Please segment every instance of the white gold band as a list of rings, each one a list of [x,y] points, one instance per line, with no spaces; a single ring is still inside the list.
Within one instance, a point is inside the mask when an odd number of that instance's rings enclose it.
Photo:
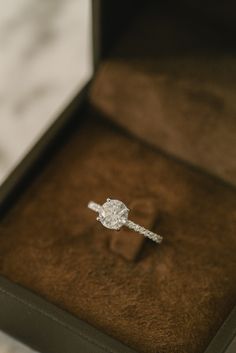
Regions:
[[[127,220],[125,224],[124,225],[128,227],[128,228],[133,230],[149,238],[157,243],[161,243],[163,238],[159,235],[133,222],[134,221]]]
[[[99,213],[101,209],[101,206],[98,204],[92,201],[90,201],[88,205],[88,209],[89,208],[94,211]]]

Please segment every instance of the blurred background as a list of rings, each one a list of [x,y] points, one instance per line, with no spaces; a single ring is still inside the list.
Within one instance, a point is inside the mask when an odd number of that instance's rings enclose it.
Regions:
[[[36,351],[34,351],[17,341],[8,336],[1,332],[0,333],[0,352],[3,353],[33,353]]]
[[[91,0],[49,0],[45,1],[31,0],[9,0],[0,2],[1,6],[0,17],[0,50],[1,54],[0,61],[0,184],[4,181],[11,171],[31,147],[38,139],[78,91],[88,80],[92,74],[91,35]]]
[[[0,186],[10,173],[60,113],[68,104],[79,90],[88,81],[92,74],[91,15],[91,0],[49,0],[45,1],[31,0],[10,0],[0,2],[1,6],[0,17],[0,152]],[[29,353],[31,350],[12,339],[0,331],[0,353]]]

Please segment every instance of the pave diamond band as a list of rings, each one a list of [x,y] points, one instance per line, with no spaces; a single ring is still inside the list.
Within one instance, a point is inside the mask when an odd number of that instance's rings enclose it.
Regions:
[[[107,199],[107,200],[102,206],[92,201],[89,202],[88,207],[99,214],[97,220],[101,222],[106,228],[111,229],[119,230],[123,226],[125,226],[132,230],[133,230],[149,238],[157,243],[161,243],[163,237],[139,225],[128,219],[129,210],[124,203],[118,200],[111,199]]]
[[[161,242],[163,238],[159,235],[135,223],[129,220],[127,220],[125,224],[127,227],[145,236],[146,237],[150,238],[152,240],[157,243],[161,243]]]
[[[101,208],[102,207],[98,204],[92,201],[90,201],[88,205],[88,209],[89,208],[94,211],[99,213]]]

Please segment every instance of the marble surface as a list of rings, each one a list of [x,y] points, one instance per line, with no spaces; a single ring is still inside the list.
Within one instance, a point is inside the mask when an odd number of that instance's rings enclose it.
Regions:
[[[33,350],[17,341],[4,333],[0,332],[0,353],[35,353],[37,352]]]
[[[92,73],[91,46],[91,0],[49,0],[45,1],[31,0],[9,0],[0,2],[0,136],[0,185],[38,139],[78,91],[90,77]],[[32,353],[34,352],[0,331],[0,353]]]
[[[91,0],[49,0],[45,1],[31,0],[9,0],[0,2],[0,136],[0,185],[17,164],[73,97],[78,90],[88,81],[92,73],[91,46]]]

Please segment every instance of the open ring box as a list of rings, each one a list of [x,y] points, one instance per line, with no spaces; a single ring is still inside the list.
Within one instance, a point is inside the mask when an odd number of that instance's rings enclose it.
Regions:
[[[217,6],[210,0],[194,4],[184,0],[179,3],[171,2],[101,1],[94,1],[94,57],[98,69],[90,85],[83,90],[7,181],[1,190],[0,251],[0,328],[40,351],[49,353],[82,352],[205,353],[231,353],[236,351],[236,314],[234,310],[236,295],[236,120],[235,95],[236,59],[233,47],[236,29],[233,5],[227,1]],[[158,221],[154,228],[165,237],[160,247],[147,239],[136,261],[128,261],[112,252],[109,246],[111,233],[97,223],[94,215],[86,208],[89,201],[103,202],[112,195],[128,204],[137,198],[154,199],[158,205]]]

